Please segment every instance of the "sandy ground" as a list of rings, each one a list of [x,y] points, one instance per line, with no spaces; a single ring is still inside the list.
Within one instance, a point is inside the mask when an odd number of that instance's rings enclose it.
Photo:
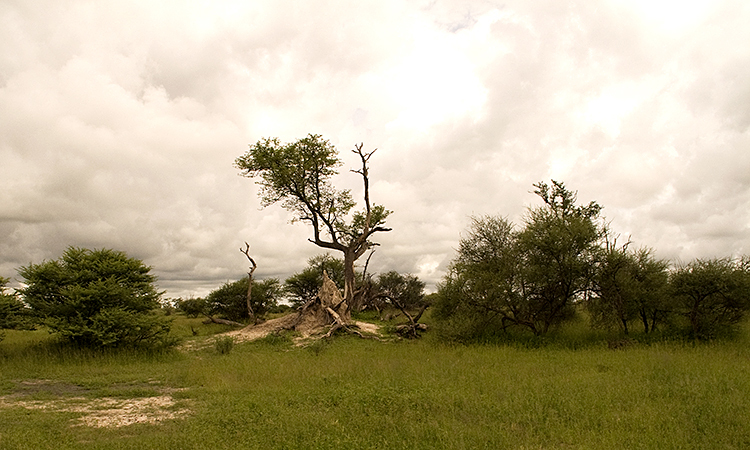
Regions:
[[[27,394],[34,391],[56,392],[61,394],[80,393],[81,389],[76,386],[50,380],[28,380],[21,382],[19,392],[10,395],[0,396],[0,409],[15,408],[21,408],[29,410],[43,410],[53,412],[69,412],[78,413],[82,415],[73,421],[72,426],[87,426],[97,428],[117,428],[134,424],[155,424],[162,421],[179,418],[190,413],[188,406],[189,400],[175,400],[171,395],[169,390],[164,390],[158,396],[134,398],[89,398],[78,396],[67,397],[51,400],[29,400]]]

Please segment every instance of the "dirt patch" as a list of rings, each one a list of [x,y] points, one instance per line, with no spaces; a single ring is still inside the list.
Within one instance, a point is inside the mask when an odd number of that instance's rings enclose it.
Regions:
[[[88,398],[79,395],[88,391],[77,385],[49,380],[25,380],[17,383],[14,393],[0,397],[0,409],[19,408],[31,410],[42,410],[52,412],[69,412],[82,414],[74,420],[72,426],[86,426],[98,428],[116,428],[136,424],[155,424],[165,420],[176,419],[191,413],[187,406],[188,400],[176,400],[170,395],[176,389],[163,388],[160,395],[132,398],[114,398],[110,397]],[[52,395],[64,397],[46,400],[37,400],[28,398],[39,395]]]

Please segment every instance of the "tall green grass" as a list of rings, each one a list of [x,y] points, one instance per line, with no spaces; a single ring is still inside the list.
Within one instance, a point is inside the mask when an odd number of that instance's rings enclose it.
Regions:
[[[133,425],[117,429],[99,429],[72,425],[75,413],[32,411],[19,408],[0,408],[0,449],[92,448],[97,449],[386,449],[564,448],[587,449],[750,448],[750,351],[745,340],[699,344],[675,342],[637,344],[618,350],[572,330],[565,345],[445,345],[431,339],[383,343],[344,336],[306,348],[293,347],[289,337],[277,336],[252,343],[236,343],[231,352],[221,354],[211,345],[195,350],[142,355],[125,353],[57,355],[36,336],[8,336],[0,346],[0,387],[6,396],[15,392],[19,381],[27,379],[59,380],[85,389],[83,396],[111,395],[122,386],[131,386],[128,395],[153,395],[147,386],[174,388],[174,397],[190,405],[190,416],[153,425]]]

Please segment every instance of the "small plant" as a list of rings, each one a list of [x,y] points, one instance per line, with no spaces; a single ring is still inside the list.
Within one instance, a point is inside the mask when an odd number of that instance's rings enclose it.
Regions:
[[[262,338],[257,340],[258,343],[274,347],[284,348],[289,347],[292,343],[292,336],[287,332],[275,332],[269,334]]]
[[[316,339],[309,345],[306,348],[316,356],[318,356],[325,350],[328,345],[328,341],[325,339]]]
[[[234,338],[230,336],[223,336],[219,337],[216,337],[214,342],[216,351],[220,354],[229,354],[233,348],[235,343]]]

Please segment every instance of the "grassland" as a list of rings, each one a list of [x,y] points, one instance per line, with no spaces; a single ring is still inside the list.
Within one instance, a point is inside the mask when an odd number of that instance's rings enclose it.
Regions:
[[[512,345],[459,346],[442,344],[434,340],[379,342],[342,337],[306,348],[293,347],[288,337],[271,337],[257,342],[236,344],[228,353],[217,352],[210,335],[221,328],[200,328],[200,335],[192,338],[189,321],[181,317],[174,328],[193,341],[192,349],[155,354],[82,352],[54,346],[44,332],[9,332],[0,346],[0,449],[382,449],[552,449],[733,449],[750,448],[750,349],[745,332],[736,341],[697,344],[675,342],[634,345],[611,351],[605,342],[585,341],[585,345],[546,345],[530,348]],[[112,412],[141,411],[146,419],[118,425],[96,419]]]

